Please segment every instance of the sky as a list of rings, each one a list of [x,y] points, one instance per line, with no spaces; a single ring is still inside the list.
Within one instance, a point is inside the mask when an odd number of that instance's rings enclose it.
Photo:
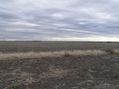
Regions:
[[[119,42],[119,0],[0,0],[0,40],[3,41],[53,41],[114,41]]]

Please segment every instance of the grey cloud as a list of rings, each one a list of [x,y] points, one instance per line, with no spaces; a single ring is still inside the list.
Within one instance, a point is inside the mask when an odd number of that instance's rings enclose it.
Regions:
[[[72,37],[80,37],[103,36],[107,37],[107,33],[109,35],[113,35],[117,36],[119,33],[118,29],[119,25],[118,26],[119,12],[119,6],[118,1],[114,0],[68,0],[70,1],[58,0],[53,2],[53,0],[49,1],[50,0],[42,0],[44,1],[38,0],[37,2],[33,0],[25,0],[27,1],[21,0],[9,0],[11,1],[5,0],[1,0],[0,3],[0,24],[1,30],[0,28],[1,33],[0,33],[3,37],[0,36],[0,40],[4,37],[12,39],[12,38],[21,39],[39,39],[37,38],[45,39],[44,36],[47,38],[53,38],[57,37],[61,38]]]
[[[17,19],[18,17],[16,14],[9,11],[4,11],[0,10],[0,18],[5,19]]]

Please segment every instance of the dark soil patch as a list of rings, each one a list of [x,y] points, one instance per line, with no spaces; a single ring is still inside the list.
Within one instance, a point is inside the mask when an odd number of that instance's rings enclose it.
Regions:
[[[88,56],[78,56],[58,57],[51,57],[36,59],[26,59],[6,60],[0,60],[0,89],[13,89],[11,88],[10,88],[12,84],[20,84],[20,85],[19,89],[119,89],[119,55],[100,55],[96,56],[90,55],[86,55]]]

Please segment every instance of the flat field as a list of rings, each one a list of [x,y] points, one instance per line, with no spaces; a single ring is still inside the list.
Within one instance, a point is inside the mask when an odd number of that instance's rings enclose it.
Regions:
[[[12,85],[15,84],[19,84],[19,88],[17,89],[119,89],[119,43],[103,42],[51,42],[0,42],[0,89],[12,89]],[[108,53],[111,51],[104,51],[107,49],[117,50],[113,52],[115,53]]]
[[[31,51],[38,52],[46,52],[50,51],[51,52],[55,51],[70,50],[89,50],[87,49],[91,50],[89,49],[94,50],[94,49],[103,50],[108,48],[115,49],[119,49],[119,41],[118,43],[114,42],[116,43],[106,42],[108,43],[104,42],[106,43],[102,42],[47,42],[49,41],[44,42],[40,41],[42,42],[37,42],[33,41],[35,42],[0,42],[0,52],[6,53],[11,52],[9,53],[14,52],[27,52]]]

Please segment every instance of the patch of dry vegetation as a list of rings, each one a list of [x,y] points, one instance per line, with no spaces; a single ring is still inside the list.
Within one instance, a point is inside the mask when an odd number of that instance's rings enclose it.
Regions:
[[[19,69],[14,70],[12,73],[6,74],[12,76],[13,76],[15,77],[8,78],[7,81],[11,81],[10,80],[14,83],[14,82],[20,85],[25,84],[23,85],[27,85],[32,84],[32,83],[37,81],[37,79],[35,79],[31,76],[35,75],[33,74],[21,71],[21,69],[17,68]],[[12,89],[14,88],[10,88],[13,86],[9,85],[4,88],[5,89]],[[5,74],[4,76],[6,76]],[[13,82],[13,80],[14,80],[14,81]],[[16,89],[17,89],[17,88],[16,87]]]
[[[119,50],[115,50],[113,51],[109,49],[103,51],[101,50],[80,50],[66,51],[62,51],[48,52],[34,52],[20,53],[0,53],[0,60],[11,59],[17,59],[30,58],[34,58],[49,57],[61,57],[62,56],[67,57],[73,55],[97,55],[108,54],[114,52],[119,53]]]
[[[119,53],[119,50],[117,49],[114,51],[117,53]]]
[[[30,73],[22,71],[20,68],[15,69],[15,70],[8,74],[2,76],[6,76],[10,75],[15,77],[11,77],[6,80],[9,81],[11,81],[9,80],[14,81],[11,83],[15,83],[14,82],[20,85],[26,85],[26,86],[35,83],[33,82],[38,82],[40,80],[39,78],[55,78],[61,78],[65,76],[67,76],[68,72],[72,71],[71,70],[67,70],[66,68],[66,70],[59,68],[55,68],[55,66],[50,66],[49,65],[48,70],[47,72],[44,72],[40,74],[39,73],[39,77],[38,79],[37,77],[37,79],[32,76],[36,75],[34,73]],[[11,87],[13,86],[9,85],[4,88],[5,89],[13,89]]]
[[[66,74],[70,71],[69,70],[65,70],[53,67],[54,66],[50,66],[49,68],[49,72],[44,73],[44,72],[38,76],[41,78],[50,78],[57,77],[61,78],[66,75],[68,75]]]
[[[109,48],[107,49],[103,50],[109,54],[115,55],[119,55],[119,50],[115,49],[117,50],[114,50]]]
[[[105,49],[104,51],[110,54],[114,53],[115,51],[113,49],[107,48],[109,49]]]

